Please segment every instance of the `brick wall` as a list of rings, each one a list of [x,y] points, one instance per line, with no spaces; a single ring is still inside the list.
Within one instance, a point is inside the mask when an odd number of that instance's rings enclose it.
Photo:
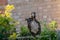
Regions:
[[[52,20],[56,20],[58,24],[58,28],[56,29],[60,29],[60,0],[0,0],[0,11],[2,9],[3,11],[4,9],[3,10],[4,7],[7,3],[11,4],[14,4],[16,9],[12,11],[13,15],[12,16],[14,19],[19,21],[20,23],[21,24],[17,26],[17,31],[19,32],[20,31],[19,28],[21,25],[26,25],[27,24],[25,20],[25,18],[27,18],[31,16],[31,12],[36,12],[37,14],[37,19],[40,21],[47,20],[47,22],[51,21]],[[7,1],[8,1],[9,2],[7,2]]]
[[[41,19],[41,21],[45,19],[43,18],[47,18],[47,21],[51,21],[52,19],[57,20],[58,26],[59,26],[60,26],[59,23],[60,25],[60,0],[8,0],[9,5],[10,4],[14,4],[16,9],[13,11],[13,16],[16,20],[20,21],[20,23],[21,25],[26,24],[26,20],[25,22],[24,19],[30,17],[31,12],[35,12],[34,11],[37,13],[37,17],[40,22]],[[60,27],[58,27],[59,29]]]
[[[6,5],[7,4],[7,0],[0,0],[0,5]]]
[[[7,0],[0,0],[0,14],[3,13],[4,13],[4,6],[7,5],[8,1],[7,3]]]

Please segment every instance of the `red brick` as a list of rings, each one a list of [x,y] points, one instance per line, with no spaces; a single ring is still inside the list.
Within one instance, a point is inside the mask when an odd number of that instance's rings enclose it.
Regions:
[[[0,0],[0,5],[6,5],[8,3],[7,0]]]

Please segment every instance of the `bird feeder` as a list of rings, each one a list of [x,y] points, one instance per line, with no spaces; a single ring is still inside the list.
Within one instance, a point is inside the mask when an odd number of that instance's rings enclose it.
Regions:
[[[27,20],[28,28],[30,32],[32,35],[33,36],[39,35],[41,32],[41,27],[40,23],[36,18],[36,14],[37,13],[33,12],[31,13],[31,17],[26,19]]]

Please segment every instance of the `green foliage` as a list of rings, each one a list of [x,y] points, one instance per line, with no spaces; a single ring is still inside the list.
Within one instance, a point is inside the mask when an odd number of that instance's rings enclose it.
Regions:
[[[15,24],[14,26],[14,20],[10,17],[4,17],[0,16],[0,33],[1,37],[0,35],[1,40],[3,38],[8,38],[9,37],[11,33],[13,33],[14,28]]]
[[[21,26],[20,30],[21,28],[21,31],[20,36],[26,36],[30,35],[29,29],[25,26]]]
[[[56,31],[52,31],[48,30],[45,26],[45,30],[44,28],[40,35],[44,37],[41,38],[41,40],[48,40],[49,36],[51,39],[52,40],[57,40],[57,36]],[[46,35],[47,35],[47,36],[46,37]]]
[[[53,26],[55,26],[55,29],[57,24],[55,25],[55,23],[53,23],[53,25],[51,29],[49,29],[50,27],[49,23],[47,26],[47,23],[46,22],[41,23],[43,24],[43,27],[40,36],[43,36],[41,38],[38,38],[37,39],[36,38],[34,40],[48,40],[51,39],[51,40],[57,40],[57,34],[56,34],[57,33],[56,30],[53,29]],[[23,26],[21,27],[21,33],[20,33],[20,36],[29,36],[29,35],[32,36],[29,34],[30,32],[29,32],[29,29],[26,26]],[[49,26],[48,25],[49,25]],[[51,29],[52,29],[52,30]],[[32,39],[31,40],[32,40]]]
[[[10,34],[9,40],[16,40],[17,34],[14,32],[11,36]]]
[[[48,40],[49,36],[51,40],[57,40],[57,34],[56,30],[55,30],[57,25],[56,21],[52,21],[52,22],[48,24],[50,26],[47,26],[46,22],[42,24],[45,26],[42,28],[44,30],[41,32],[41,36],[44,36],[49,35],[46,37],[42,37],[41,40]]]
[[[55,31],[57,27],[57,22],[55,21],[51,21],[49,24],[49,28],[52,32],[52,30]]]

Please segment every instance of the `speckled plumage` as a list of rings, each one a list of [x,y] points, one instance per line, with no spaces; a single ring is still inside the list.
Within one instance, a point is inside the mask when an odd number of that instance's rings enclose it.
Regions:
[[[28,24],[28,27],[32,35],[35,36],[41,33],[41,25],[40,24],[35,17],[36,17],[36,16],[35,12],[32,13],[35,15],[31,15],[31,18],[26,19]]]

